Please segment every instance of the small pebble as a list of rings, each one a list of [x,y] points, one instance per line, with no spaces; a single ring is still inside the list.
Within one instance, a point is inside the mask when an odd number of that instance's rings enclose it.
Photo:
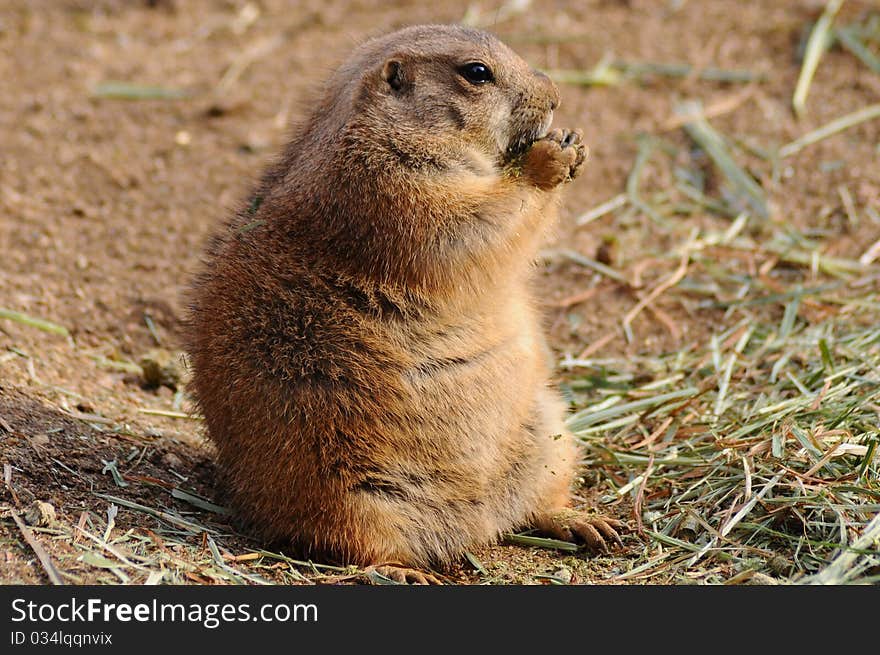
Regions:
[[[24,519],[27,524],[38,527],[45,527],[53,524],[56,520],[56,514],[54,506],[47,502],[36,500],[27,508],[24,514]]]
[[[185,369],[181,352],[156,348],[145,353],[138,362],[142,369],[145,382],[152,387],[166,386],[174,390],[184,381]]]
[[[562,567],[554,572],[553,576],[565,584],[571,584],[573,578],[573,574],[571,570],[567,567]]]

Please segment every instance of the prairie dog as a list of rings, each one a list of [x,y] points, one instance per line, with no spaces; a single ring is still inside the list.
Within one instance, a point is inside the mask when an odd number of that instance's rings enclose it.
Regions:
[[[560,97],[554,84],[489,33],[457,26],[429,25],[410,27],[364,43],[327,81],[323,96],[239,212],[214,236],[192,290],[187,345],[193,361],[193,388],[217,451],[219,467],[238,514],[264,539],[291,543],[308,554],[363,565],[427,566],[449,562],[467,549],[517,527],[534,526],[561,538],[578,537],[594,546],[616,538],[620,523],[567,509],[579,453],[563,424],[564,406],[548,385],[550,367],[530,284],[534,259],[545,230],[555,219],[559,186],[578,175],[586,155],[579,131],[549,130]]]

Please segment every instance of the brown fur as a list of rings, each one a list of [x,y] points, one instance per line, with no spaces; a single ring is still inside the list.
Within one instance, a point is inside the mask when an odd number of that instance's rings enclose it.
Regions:
[[[556,186],[577,173],[585,155],[576,132],[546,132],[559,99],[555,86],[489,34],[456,26],[417,26],[366,42],[330,77],[322,100],[244,207],[211,242],[206,265],[193,286],[189,334],[195,391],[234,504],[253,529],[265,539],[289,541],[311,554],[362,564],[390,562],[421,566],[445,562],[516,527],[535,523],[553,532],[553,517],[567,506],[578,453],[563,424],[564,407],[548,386],[548,361],[528,279],[542,233],[555,217]],[[458,73],[462,65],[476,60],[489,65],[496,77],[492,83],[471,84]]]

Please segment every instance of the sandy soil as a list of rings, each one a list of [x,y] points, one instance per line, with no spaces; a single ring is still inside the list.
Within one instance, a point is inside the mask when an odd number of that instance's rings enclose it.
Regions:
[[[190,404],[167,386],[150,388],[130,365],[152,348],[177,349],[184,290],[209,229],[238,201],[285,138],[285,129],[303,113],[313,88],[354,45],[369,35],[416,22],[456,22],[466,15],[468,2],[220,0],[155,1],[2,0],[0,27],[0,306],[51,321],[68,329],[69,338],[9,320],[0,320],[0,453],[7,481],[0,491],[0,581],[44,583],[47,577],[7,512],[37,499],[53,503],[61,528],[37,534],[70,582],[120,581],[110,568],[82,558],[81,531],[104,532],[110,495],[189,518],[222,534],[222,552],[232,557],[258,547],[219,518],[169,494],[179,484],[213,499],[213,470],[199,422],[143,412],[186,412]],[[560,226],[549,249],[568,248],[594,258],[603,244],[615,244],[609,260],[629,277],[639,270],[647,285],[676,267],[663,256],[690,228],[724,224],[706,211],[680,217],[677,228],[659,230],[649,217],[637,213],[622,222],[610,214],[580,229],[575,218],[623,191],[637,152],[638,133],[658,134],[687,152],[689,141],[680,129],[668,129],[677,99],[700,98],[706,106],[734,99],[736,107],[711,121],[717,129],[769,149],[880,98],[880,77],[838,48],[825,55],[814,80],[805,117],[795,119],[789,105],[799,70],[798,43],[824,3],[809,1],[751,1],[554,0],[507,17],[487,1],[482,20],[537,68],[590,69],[608,52],[628,61],[680,62],[761,72],[767,79],[749,86],[660,76],[612,87],[563,86],[557,125],[582,127],[592,155],[584,175],[568,188]],[[828,256],[857,257],[880,236],[880,224],[848,221],[842,188],[856,207],[880,210],[880,121],[872,121],[822,142],[786,162],[778,177],[760,179],[773,203],[773,218],[822,235]],[[540,270],[553,346],[560,355],[579,353],[607,334],[601,353],[635,355],[666,351],[705,339],[724,317],[674,293],[656,303],[668,322],[644,311],[633,324],[634,340],[628,344],[617,326],[636,301],[628,287],[550,254]],[[491,581],[535,581],[537,575],[569,571],[578,582],[612,579],[640,543],[631,537],[624,552],[607,557],[572,556],[502,544],[476,552]],[[113,532],[160,549],[156,517],[121,506]],[[119,100],[94,94],[97,86],[110,80],[183,91],[180,98]],[[670,185],[669,168],[650,161],[640,182],[646,196]],[[216,579],[180,564],[181,581],[210,582]],[[465,564],[450,577],[464,582],[481,579]],[[871,3],[853,1],[844,9],[851,18],[869,10]],[[287,583],[296,577],[280,567],[260,574]],[[115,461],[125,486],[118,485],[106,463]],[[201,536],[182,535],[179,541],[199,548]],[[582,302],[565,302],[592,288]],[[146,576],[129,571],[134,582]]]

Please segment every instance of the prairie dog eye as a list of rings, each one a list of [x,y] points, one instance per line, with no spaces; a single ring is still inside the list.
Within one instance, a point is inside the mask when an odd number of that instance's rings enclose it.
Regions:
[[[460,67],[459,72],[470,84],[478,85],[488,83],[494,81],[494,76],[491,69],[485,64],[480,62],[470,62]]]

